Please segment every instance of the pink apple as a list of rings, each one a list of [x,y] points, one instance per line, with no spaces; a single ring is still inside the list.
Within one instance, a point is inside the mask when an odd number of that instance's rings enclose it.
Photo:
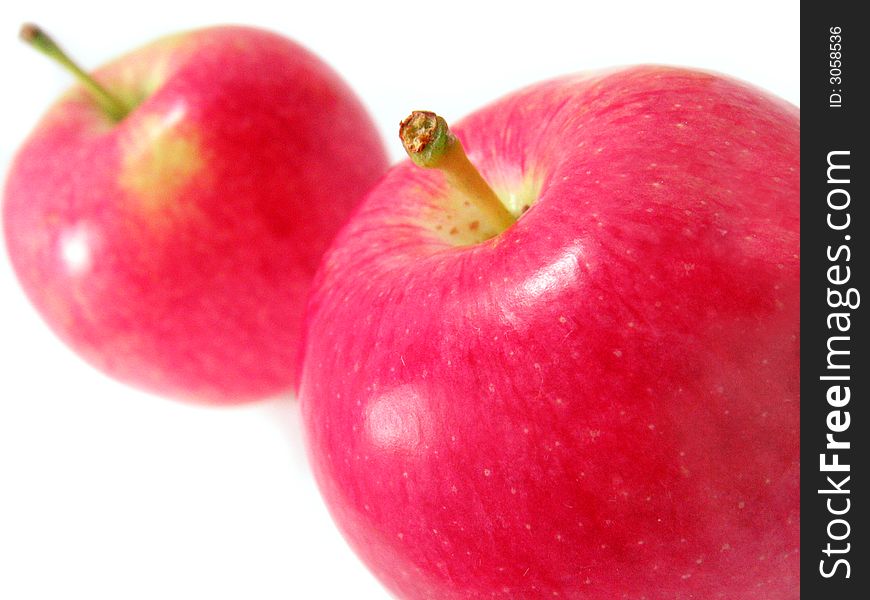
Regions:
[[[324,258],[309,307],[300,394],[312,466],[334,519],[361,558],[390,590],[401,598],[441,600],[491,598],[785,600],[799,595],[799,110],[753,87],[715,74],[664,67],[639,67],[554,80],[519,91],[468,117],[455,128],[456,140],[430,112],[403,123],[405,144],[426,170],[408,162],[395,166],[365,200]]]
[[[296,379],[296,357],[308,288],[323,251],[362,195],[386,169],[387,161],[382,142],[360,102],[334,72],[310,52],[279,35],[247,27],[216,27],[163,38],[104,67],[68,92],[51,108],[24,145],[11,168],[2,208],[8,253],[25,291],[53,330],[86,359],[114,377],[157,393],[200,401],[230,404],[291,389]],[[51,55],[56,48],[37,28],[25,29],[27,35]]]

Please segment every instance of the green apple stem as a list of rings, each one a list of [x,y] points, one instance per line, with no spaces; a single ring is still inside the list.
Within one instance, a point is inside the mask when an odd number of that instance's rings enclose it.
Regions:
[[[450,186],[460,191],[476,204],[481,211],[498,231],[503,231],[512,225],[516,220],[512,213],[507,209],[467,157],[461,143],[450,130],[445,120],[433,112],[423,111],[415,111],[400,123],[400,137],[406,151],[414,163],[421,167],[436,168],[443,172]]]
[[[130,109],[121,101],[75,63],[56,43],[52,38],[36,25],[30,24],[25,24],[21,27],[20,36],[22,40],[60,64],[73,74],[82,85],[86,87],[108,115],[116,122],[120,121],[128,114]]]

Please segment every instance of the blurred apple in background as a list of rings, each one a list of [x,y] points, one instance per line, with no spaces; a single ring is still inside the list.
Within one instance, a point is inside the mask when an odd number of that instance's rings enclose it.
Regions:
[[[396,165],[368,196],[323,260],[309,307],[300,398],[312,466],[332,515],[358,554],[393,593],[407,599],[514,598],[787,600],[799,596],[799,112],[795,107],[747,84],[709,73],[661,67],[641,67],[557,79],[524,89],[473,114],[456,126],[455,137],[433,113],[416,113],[403,124],[403,141],[416,163]]]
[[[248,27],[216,27],[165,37],[86,76],[38,27],[24,26],[21,36],[78,73],[80,81],[49,110],[18,154],[10,170],[3,203],[4,232],[11,261],[25,291],[52,329],[87,360],[116,378],[156,393],[198,401],[230,404],[290,390],[295,385],[298,342],[309,284],[324,249],[359,199],[387,168],[384,145],[360,102],[332,70],[307,50],[276,34]]]

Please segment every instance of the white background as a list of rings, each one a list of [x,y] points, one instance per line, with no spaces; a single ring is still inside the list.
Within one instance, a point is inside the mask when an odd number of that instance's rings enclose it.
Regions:
[[[0,251],[0,598],[12,600],[84,597],[91,599],[359,599],[388,597],[335,531],[306,466],[295,400],[284,397],[236,409],[211,409],[180,404],[128,389],[88,367],[49,333],[18,288],[4,251]],[[4,2],[0,8],[0,54],[4,79],[0,115],[0,166],[4,174],[16,149],[40,115],[71,82],[68,75],[16,39],[19,23],[33,20],[55,35],[85,66],[92,67],[164,33],[218,23],[248,23],[280,31],[308,46],[339,71],[367,104],[397,160],[402,152],[396,139],[397,122],[415,107],[433,109],[453,120],[504,93],[544,78],[591,68],[645,62],[693,65],[741,77],[799,104],[799,2],[714,2],[527,2],[522,5],[442,1],[391,3],[217,1],[188,6],[176,0],[136,2],[29,2]]]

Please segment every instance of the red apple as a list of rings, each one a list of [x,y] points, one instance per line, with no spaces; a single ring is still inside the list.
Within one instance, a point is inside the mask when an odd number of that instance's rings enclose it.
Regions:
[[[408,162],[395,166],[365,200],[324,258],[309,306],[300,394],[310,458],[323,494],[339,527],[363,560],[395,595],[411,599],[503,598],[777,600],[799,597],[799,111],[760,90],[717,74],[661,67],[639,67],[549,81],[512,94],[463,120],[454,135],[432,113],[417,113],[402,125],[407,150],[428,171]]]
[[[73,88],[50,109],[20,151],[9,173],[3,207],[4,231],[9,254],[24,290],[53,330],[86,359],[114,377],[160,394],[201,401],[229,404],[291,389],[297,377],[296,358],[308,289],[323,251],[362,195],[387,168],[385,150],[372,122],[353,93],[328,66],[296,43],[272,33],[247,27],[216,27],[165,37],[98,70],[91,79],[79,72],[83,84]],[[22,31],[38,48],[67,61],[50,39],[34,27]]]

